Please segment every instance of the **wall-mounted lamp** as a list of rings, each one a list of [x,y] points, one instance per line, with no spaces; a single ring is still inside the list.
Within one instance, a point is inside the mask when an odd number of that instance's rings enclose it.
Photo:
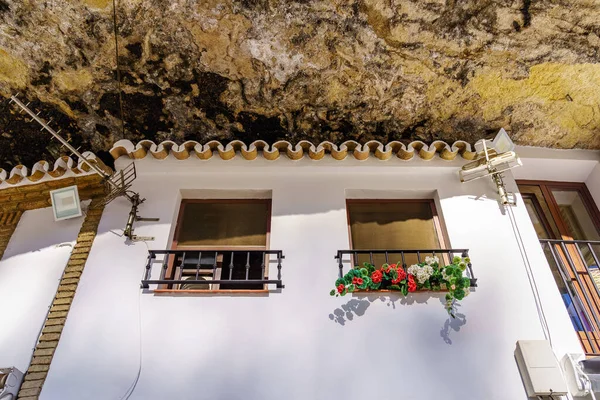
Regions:
[[[78,191],[78,187],[76,185],[50,191],[50,195],[55,222],[58,221],[82,216],[82,211]]]
[[[501,203],[504,205],[516,205],[516,201],[513,193],[507,192],[504,183],[502,173],[507,170],[523,165],[517,154],[513,151],[515,147],[514,144],[504,129],[501,129],[492,142],[482,139],[475,144],[476,151],[478,149],[477,158],[473,161],[464,165],[459,172],[460,178],[463,183],[484,177],[490,176],[497,188]]]

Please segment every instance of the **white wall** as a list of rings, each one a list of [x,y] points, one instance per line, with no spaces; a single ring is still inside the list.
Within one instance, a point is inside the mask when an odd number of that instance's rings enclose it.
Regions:
[[[566,150],[521,146],[517,146],[516,150],[523,162],[523,166],[516,169],[512,170],[515,179],[542,180],[553,181],[576,182],[586,182],[591,173],[600,161],[600,152],[589,150]]]
[[[271,248],[284,250],[283,278],[286,288],[268,296],[159,296],[139,291],[147,254],[145,243],[127,244],[120,235],[130,206],[122,199],[107,206],[40,399],[120,399],[138,372],[140,339],[143,351],[141,375],[131,399],[149,399],[272,400],[284,398],[294,400],[344,398],[349,399],[525,399],[525,393],[513,356],[516,339],[544,339],[524,261],[532,265],[557,355],[581,349],[524,207],[515,207],[514,217],[527,251],[527,258],[520,253],[517,236],[509,217],[500,211],[492,184],[484,179],[460,185],[457,172],[462,162],[429,161],[393,162],[347,160],[342,162],[279,159],[273,163],[263,160],[146,160],[139,161],[136,188],[148,199],[139,212],[144,217],[161,217],[158,223],[137,223],[136,234],[157,237],[147,245],[152,249],[167,249],[182,189],[249,189],[272,190]],[[329,297],[337,272],[335,251],[349,248],[344,196],[357,190],[407,190],[436,193],[452,246],[469,248],[479,288],[462,302],[457,320],[449,319],[443,307],[443,294],[416,294],[404,299],[396,295]],[[507,182],[514,187],[514,182],[508,173]]]
[[[598,163],[590,174],[586,181],[585,180],[586,185],[595,201],[595,202],[600,210],[600,163]]]
[[[24,212],[0,262],[0,298],[1,316],[0,329],[0,367],[15,366],[23,372],[27,370],[31,357],[50,305],[53,299],[63,272],[82,223],[83,218],[54,222],[52,208],[47,208]],[[60,247],[56,246],[65,243]]]

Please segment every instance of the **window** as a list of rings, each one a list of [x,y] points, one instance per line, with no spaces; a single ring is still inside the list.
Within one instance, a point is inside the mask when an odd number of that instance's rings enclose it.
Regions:
[[[421,250],[428,250],[444,248],[445,242],[440,223],[433,200],[347,200],[347,207],[351,246],[352,250]],[[406,254],[404,262],[408,265],[417,263],[419,257],[415,254]],[[386,262],[384,255],[373,255],[373,262],[376,266]],[[359,255],[355,263],[371,262],[369,255]],[[401,260],[396,260],[397,254],[389,253],[389,263],[394,263]],[[430,252],[424,254],[420,261],[424,261],[424,255],[430,255]]]
[[[248,284],[210,284],[211,280],[229,280],[262,279],[268,275],[268,261],[263,251],[268,249],[270,224],[271,199],[229,199],[225,200],[182,200],[172,250],[187,250],[192,256],[187,259],[171,259],[166,279],[199,280],[208,282],[173,285],[169,285],[171,289],[190,290],[259,290],[265,288],[263,284],[252,283]]]

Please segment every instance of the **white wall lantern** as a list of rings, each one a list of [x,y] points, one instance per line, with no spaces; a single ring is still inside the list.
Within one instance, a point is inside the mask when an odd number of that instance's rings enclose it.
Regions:
[[[516,205],[514,194],[507,192],[503,180],[502,172],[523,165],[517,154],[513,151],[515,147],[514,144],[504,129],[501,129],[491,143],[489,140],[482,139],[475,144],[477,155],[475,160],[464,165],[459,172],[460,180],[464,183],[487,176],[491,177],[498,190],[500,201],[502,205]]]
[[[80,201],[78,194],[78,189],[76,185],[51,191],[50,194],[55,221],[58,221],[82,216],[82,213]]]

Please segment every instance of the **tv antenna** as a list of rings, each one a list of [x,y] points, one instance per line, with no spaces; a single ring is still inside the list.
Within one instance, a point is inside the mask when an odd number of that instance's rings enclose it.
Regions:
[[[134,162],[130,163],[127,167],[122,170],[109,174],[104,170],[94,161],[89,159],[60,135],[61,130],[55,131],[49,124],[53,119],[46,121],[39,116],[40,112],[36,113],[27,106],[31,103],[25,104],[18,99],[17,95],[13,95],[10,99],[9,103],[14,103],[21,109],[20,112],[24,111],[32,117],[31,122],[34,120],[42,126],[41,130],[46,130],[73,154],[86,164],[104,179],[105,191],[105,195],[103,199],[96,204],[96,207],[105,206],[118,197],[124,196],[129,200],[132,205],[124,232],[124,236],[133,241],[143,241],[154,240],[154,237],[142,237],[138,236],[133,233],[133,224],[137,221],[158,221],[160,218],[145,218],[138,216],[137,212],[138,208],[146,199],[140,197],[139,193],[129,190],[137,176]]]

